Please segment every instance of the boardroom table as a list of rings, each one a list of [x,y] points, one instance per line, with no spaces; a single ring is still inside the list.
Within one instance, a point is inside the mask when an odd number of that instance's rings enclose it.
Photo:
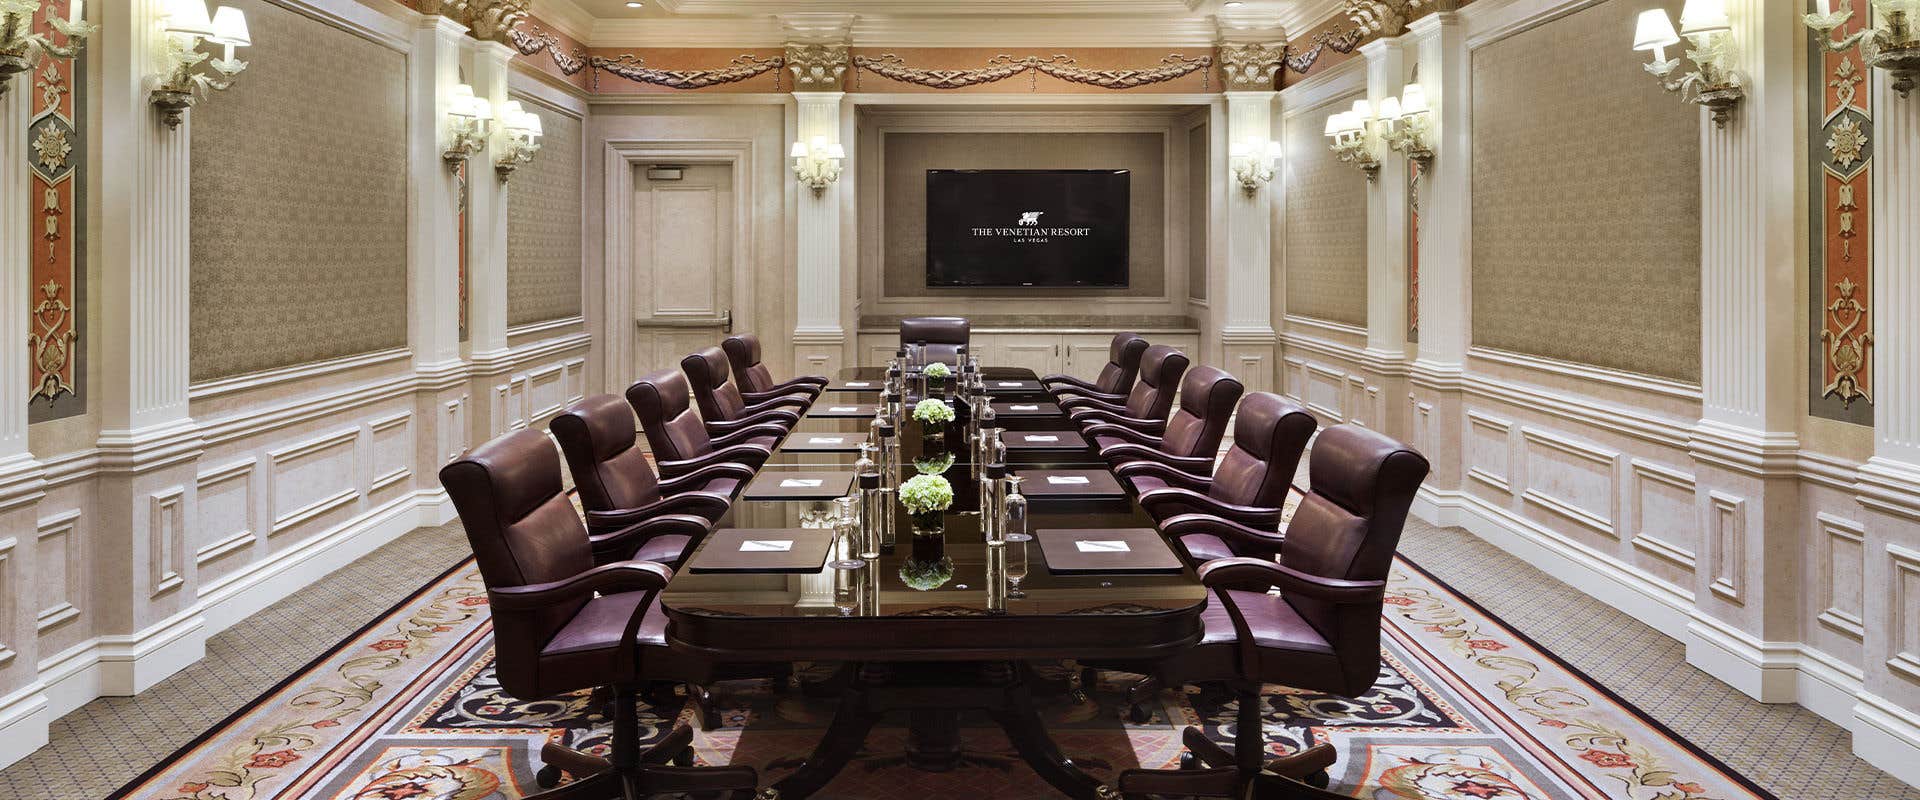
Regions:
[[[810,797],[859,753],[869,731],[887,711],[905,711],[908,725],[906,763],[925,770],[949,770],[960,761],[959,716],[966,710],[986,711],[1037,774],[1068,797],[1117,798],[1114,790],[1081,770],[1055,745],[1044,726],[1034,695],[1052,684],[1035,674],[1034,665],[1076,660],[1139,663],[1166,657],[1198,642],[1208,593],[1190,568],[1105,573],[1055,569],[1039,540],[989,546],[981,533],[977,474],[957,423],[948,435],[955,462],[945,472],[956,493],[940,538],[914,536],[906,512],[895,503],[896,542],[873,559],[860,559],[845,537],[836,538],[825,567],[775,572],[701,570],[703,564],[738,566],[731,548],[757,532],[819,527],[831,500],[756,497],[751,481],[660,595],[671,648],[717,662],[808,662],[838,664],[829,691],[839,699],[833,720],[804,764],[772,785],[784,800]],[[878,401],[878,394],[848,383],[880,382],[871,368],[843,371],[782,443],[756,480],[802,475],[827,478],[827,491],[839,490],[859,453],[799,445],[809,438],[852,438],[866,434],[871,417],[816,416],[812,411]],[[1028,490],[1031,531],[1052,541],[1070,531],[1121,531],[1148,539],[1143,548],[1167,547],[1130,493],[1064,498]],[[1111,475],[1103,461],[1083,447],[1013,453],[1011,468],[1032,481],[1050,474]],[[902,569],[936,563],[943,557],[952,561],[951,576],[933,586],[910,586]],[[907,422],[899,433],[903,478],[912,475],[923,444],[916,423]],[[982,370],[991,384],[1034,381],[1030,370]],[[1051,397],[1008,389],[1007,403],[1051,405]],[[1071,431],[1072,425],[1056,412],[1033,430]]]

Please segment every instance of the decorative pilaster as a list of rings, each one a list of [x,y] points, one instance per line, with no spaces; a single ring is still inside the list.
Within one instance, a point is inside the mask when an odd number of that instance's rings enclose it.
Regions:
[[[1373,144],[1381,166],[1369,187],[1368,204],[1368,349],[1371,356],[1382,361],[1399,361],[1406,357],[1407,323],[1407,282],[1409,198],[1407,159],[1387,148],[1383,140]],[[1376,110],[1386,98],[1397,96],[1406,80],[1405,56],[1399,39],[1378,39],[1361,47],[1368,70],[1367,95]]]
[[[15,90],[0,96],[0,146],[0,330],[9,331],[0,354],[0,450],[0,584],[17,597],[31,597],[35,519],[44,486],[40,464],[28,453],[28,402],[35,389],[28,376],[28,349],[31,240],[29,236],[30,194],[26,128],[34,92]],[[0,617],[0,697],[33,679],[39,656],[32,603],[0,603],[9,613]],[[14,748],[39,744],[0,745],[0,758],[25,755]],[[20,725],[20,731],[33,728],[33,737],[45,742],[44,720],[34,725]],[[7,737],[29,735],[8,730]]]
[[[842,136],[843,118],[850,109],[844,102],[845,94],[838,91],[795,91],[795,141],[809,142],[815,137],[842,144],[845,152],[842,177],[818,191],[794,183],[797,255],[794,288],[796,310],[792,352],[794,369],[807,374],[826,374],[850,364],[843,299],[854,290],[843,240],[844,223],[850,219],[856,181],[853,166],[858,157],[851,141]]]
[[[422,384],[414,402],[420,433],[416,447],[422,464],[438,465],[464,451],[473,440],[469,424],[471,399],[461,347],[461,321],[465,311],[460,282],[462,190],[457,170],[442,157],[449,144],[448,117],[453,87],[460,82],[459,68],[463,52],[470,46],[465,24],[442,16],[427,16],[413,32],[413,51],[408,60],[410,194],[409,338],[415,372]],[[465,168],[482,179],[491,179],[492,173],[477,155]]]
[[[1277,181],[1247,191],[1234,184],[1227,189],[1224,239],[1226,258],[1223,293],[1218,297],[1219,313],[1215,316],[1224,368],[1236,375],[1250,391],[1271,391],[1277,367],[1275,353],[1276,336],[1272,324],[1271,291],[1273,269],[1272,246],[1273,197],[1285,184]],[[1229,151],[1237,147],[1253,153],[1264,153],[1267,143],[1275,139],[1274,124],[1278,93],[1269,89],[1225,92],[1226,132]],[[1228,175],[1215,175],[1214,180],[1227,181]]]
[[[487,146],[469,162],[467,174],[468,209],[467,220],[468,348],[475,394],[492,398],[500,376],[509,370],[507,328],[507,223],[509,184],[496,175],[493,165],[504,155],[505,137],[498,134],[497,127]],[[474,47],[472,86],[476,96],[489,99],[497,110],[507,100],[509,64],[514,51],[507,45],[487,40]],[[503,403],[490,401],[473,405],[475,444],[505,432],[509,423]]]
[[[1689,662],[1764,702],[1791,701],[1795,695],[1794,648],[1801,554],[1796,459],[1798,413],[1796,400],[1803,363],[1796,353],[1796,275],[1801,256],[1795,238],[1797,165],[1794,43],[1801,34],[1798,5],[1790,0],[1731,0],[1734,66],[1749,79],[1749,96],[1724,128],[1710,124],[1705,109],[1699,111],[1702,182],[1701,366],[1702,416],[1689,445],[1697,476],[1696,507],[1703,541],[1694,587],[1696,609],[1687,640]]]
[[[1418,79],[1430,102],[1436,156],[1412,185],[1413,201],[1418,211],[1416,230],[1417,286],[1408,287],[1416,300],[1418,342],[1409,380],[1410,442],[1427,454],[1435,469],[1427,484],[1442,491],[1461,488],[1464,466],[1461,462],[1463,413],[1462,380],[1471,337],[1466,309],[1470,309],[1471,99],[1468,77],[1470,65],[1464,25],[1454,12],[1436,12],[1409,25]]]

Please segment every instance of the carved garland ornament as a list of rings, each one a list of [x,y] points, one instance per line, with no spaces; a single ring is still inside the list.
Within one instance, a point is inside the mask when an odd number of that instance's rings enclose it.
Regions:
[[[1312,46],[1294,53],[1290,45],[1285,60],[1286,67],[1297,74],[1306,74],[1326,50],[1344,54],[1353,52],[1366,36],[1366,31],[1359,27],[1338,32],[1330,31],[1323,31],[1314,37]]]
[[[570,76],[578,73],[587,66],[585,51],[563,52],[561,43],[554,34],[534,25],[531,32],[517,27],[508,33],[510,43],[521,53],[529,56],[536,55],[544,51],[549,53],[554,63],[564,75]]]
[[[1201,72],[1204,92],[1208,81],[1208,71],[1215,60],[1210,56],[1191,58],[1178,54],[1167,55],[1158,66],[1141,69],[1104,70],[1082,67],[1070,56],[1061,53],[1048,58],[1032,56],[1018,58],[1004,53],[992,57],[985,68],[943,70],[911,67],[897,54],[885,54],[877,57],[863,55],[855,56],[853,62],[856,69],[868,71],[891,80],[939,89],[952,89],[1001,81],[1023,74],[1029,75],[1029,89],[1037,89],[1037,75],[1044,74],[1060,79],[1107,89],[1124,90],[1173,80],[1197,72]]]
[[[596,71],[594,80],[597,91],[600,72],[607,72],[637,82],[685,90],[699,89],[721,84],[743,81],[771,71],[776,72],[784,66],[785,58],[777,57],[764,59],[750,54],[734,57],[725,68],[698,70],[665,70],[646,67],[641,57],[631,54],[624,54],[615,58],[592,56],[588,62]]]

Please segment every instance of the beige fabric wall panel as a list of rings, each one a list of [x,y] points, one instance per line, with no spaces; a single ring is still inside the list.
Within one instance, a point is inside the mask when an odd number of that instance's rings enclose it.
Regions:
[[[509,187],[508,224],[508,323],[518,325],[577,316],[582,313],[582,147],[583,125],[578,118],[525,101],[525,108],[541,116],[544,132],[542,151],[513,174]]]
[[[1164,138],[1160,132],[1068,133],[943,133],[889,132],[884,137],[885,176],[881,211],[884,229],[883,293],[890,298],[1037,297],[1039,289],[995,289],[933,290],[926,287],[926,170],[933,169],[1130,169],[1129,288],[1064,292],[1074,297],[1162,297],[1166,290],[1165,215],[1166,192]]]
[[[1328,147],[1323,132],[1326,115],[1351,107],[1359,92],[1289,117],[1285,127],[1286,197],[1284,215],[1285,313],[1357,326],[1367,325],[1367,183],[1363,171],[1339,162]]]
[[[1186,197],[1187,215],[1188,297],[1202,301],[1208,300],[1208,263],[1209,199],[1211,172],[1208,168],[1208,146],[1211,133],[1208,125],[1199,125],[1188,130],[1186,134],[1188,184]]]
[[[191,378],[199,381],[402,346],[407,342],[407,245],[406,58],[400,53],[263,0],[232,0],[247,16],[255,41],[273,44],[271,57],[257,58],[233,87],[196,106],[192,113]]]
[[[1472,338],[1476,345],[1695,382],[1700,375],[1700,119],[1697,107],[1661,90],[1640,69],[1646,55],[1626,47],[1593,47],[1592,43],[1620,38],[1643,6],[1611,0],[1482,47],[1473,53]]]

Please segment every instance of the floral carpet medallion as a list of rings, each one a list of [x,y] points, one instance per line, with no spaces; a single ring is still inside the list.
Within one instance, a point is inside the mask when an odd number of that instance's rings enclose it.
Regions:
[[[1275,754],[1330,741],[1341,753],[1332,775],[1335,790],[1366,800],[1727,800],[1772,798],[1569,668],[1404,559],[1390,581],[1380,678],[1369,694],[1354,700],[1269,686],[1263,698],[1266,740]],[[509,697],[496,684],[485,590],[470,562],[456,568],[115,795],[138,800],[509,800],[536,792],[537,748],[550,737],[596,752],[607,746],[608,721],[583,693],[531,701]],[[1127,723],[1123,691],[1134,676],[1105,672],[1083,701],[1063,692],[1047,701],[1048,725],[1060,747],[1091,773],[1109,778],[1131,767],[1171,768],[1180,758],[1179,730],[1193,724],[1224,743],[1234,737],[1235,700],[1224,691],[1192,686],[1162,693],[1147,724]],[[890,718],[872,733],[865,751],[817,796],[834,800],[977,798],[1008,800],[1056,796],[1017,757],[1003,735],[984,717],[963,720],[963,766],[948,773],[922,773],[905,765],[903,720]],[[757,680],[716,686],[722,728],[696,735],[695,756],[704,764],[748,763],[772,781],[794,768],[817,741],[832,713],[832,701]],[[678,706],[643,708],[643,734],[655,739],[692,712]],[[831,669],[818,666],[798,672],[802,679]]]

